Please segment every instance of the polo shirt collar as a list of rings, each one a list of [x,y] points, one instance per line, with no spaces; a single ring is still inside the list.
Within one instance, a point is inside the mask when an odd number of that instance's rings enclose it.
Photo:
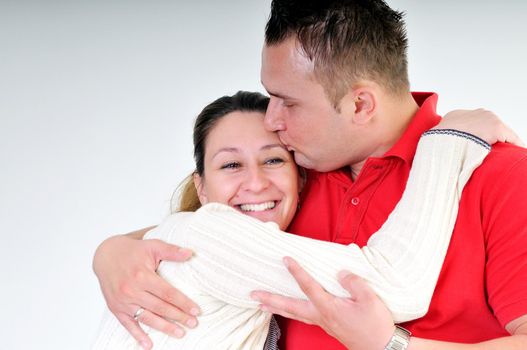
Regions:
[[[398,141],[386,152],[382,158],[391,157],[396,157],[400,158],[411,165],[414,157],[419,139],[424,132],[438,124],[441,118],[439,116],[436,111],[438,96],[437,94],[428,92],[414,92],[412,95],[415,101],[420,107],[412,119],[410,123]]]
[[[418,110],[410,122],[407,128],[397,142],[381,157],[376,159],[386,159],[392,157],[396,157],[402,160],[411,167],[416,151],[418,142],[422,134],[426,131],[438,124],[441,118],[436,112],[436,107],[438,98],[437,94],[429,92],[415,92],[411,94],[419,106]],[[333,171],[327,173],[330,179],[335,180],[347,187],[354,182],[351,178],[349,171],[349,167],[344,167],[340,169]],[[315,176],[326,173],[320,173],[313,170],[308,171],[309,176]]]

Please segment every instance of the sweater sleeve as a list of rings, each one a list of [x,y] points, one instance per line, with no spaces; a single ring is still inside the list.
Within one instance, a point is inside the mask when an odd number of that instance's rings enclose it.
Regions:
[[[261,222],[224,205],[213,203],[204,206],[193,215],[186,230],[178,239],[179,243],[194,250],[196,256],[184,265],[188,272],[188,278],[203,291],[231,304],[251,308],[257,307],[257,303],[249,298],[249,293],[254,290],[262,290],[298,298],[306,298],[281,261],[284,256],[292,256],[330,293],[344,297],[349,296],[337,281],[336,276],[339,270],[347,269],[364,278],[390,310],[395,322],[403,322],[423,316],[427,311],[448,246],[457,214],[458,204],[463,188],[475,168],[479,166],[490,150],[490,146],[472,135],[452,130],[431,130],[423,135],[419,143],[405,191],[400,201],[383,226],[370,239],[367,245],[361,249],[356,244],[345,245],[315,240],[286,233],[279,230],[276,224]]]

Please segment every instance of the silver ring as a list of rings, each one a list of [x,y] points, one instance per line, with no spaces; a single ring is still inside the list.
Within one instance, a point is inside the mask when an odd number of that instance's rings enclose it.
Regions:
[[[139,309],[134,313],[133,318],[136,322],[140,316],[145,310],[143,307],[139,307]]]

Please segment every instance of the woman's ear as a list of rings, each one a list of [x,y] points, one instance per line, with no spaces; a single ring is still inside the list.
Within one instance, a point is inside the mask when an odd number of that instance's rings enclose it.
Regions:
[[[198,196],[199,199],[202,205],[204,205],[208,203],[204,181],[202,177],[197,173],[193,173],[193,179],[194,183]]]

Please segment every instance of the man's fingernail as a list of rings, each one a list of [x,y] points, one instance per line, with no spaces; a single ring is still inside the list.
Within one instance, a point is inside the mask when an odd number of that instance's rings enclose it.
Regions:
[[[259,296],[254,293],[251,293],[250,296],[252,300],[260,302],[260,300]]]
[[[140,345],[143,349],[148,350],[150,349],[150,346],[148,342],[146,341],[142,341],[141,340]]]
[[[195,318],[191,318],[186,321],[186,325],[191,328],[193,328],[197,326],[197,320]]]
[[[287,257],[285,257],[282,259],[284,264],[288,269],[290,265],[290,259]]]
[[[191,308],[190,313],[190,314],[194,316],[198,316],[200,314],[200,310],[199,309],[194,307],[195,308]]]

